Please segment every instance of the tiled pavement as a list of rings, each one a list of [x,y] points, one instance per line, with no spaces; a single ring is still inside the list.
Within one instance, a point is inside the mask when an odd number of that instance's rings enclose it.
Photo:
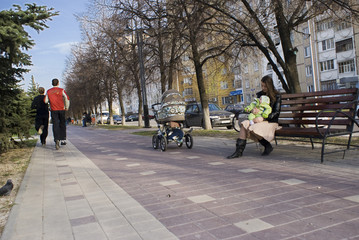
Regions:
[[[328,155],[324,164],[319,163],[319,149],[312,150],[308,146],[278,145],[272,154],[266,158],[260,157],[260,150],[256,144],[248,144],[243,157],[239,159],[228,160],[223,157],[233,152],[234,142],[229,140],[200,137],[195,137],[193,149],[179,148],[171,142],[166,153],[151,149],[151,137],[136,136],[123,131],[94,130],[77,127],[72,127],[68,130],[70,143],[56,152],[53,145],[45,148],[37,147],[17,198],[1,240],[16,239],[158,239],[179,239],[183,240],[198,239],[210,240],[215,239],[291,239],[359,239],[359,162],[357,150],[349,151],[343,161],[340,154]]]

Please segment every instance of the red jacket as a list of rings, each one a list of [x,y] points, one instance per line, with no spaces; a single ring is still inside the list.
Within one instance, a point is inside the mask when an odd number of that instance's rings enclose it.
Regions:
[[[57,87],[53,87],[47,91],[46,96],[44,99],[45,104],[46,103],[50,102],[50,105],[51,111],[55,111],[68,110],[69,104],[69,98],[64,89]]]

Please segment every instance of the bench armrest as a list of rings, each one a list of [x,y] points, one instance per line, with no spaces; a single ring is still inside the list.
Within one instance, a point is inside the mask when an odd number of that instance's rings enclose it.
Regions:
[[[322,110],[317,114],[316,119],[316,128],[319,134],[323,137],[327,136],[330,132],[330,129],[336,117],[337,117],[339,113],[341,115],[338,117],[346,117],[352,121],[352,125],[354,122],[359,128],[359,122],[355,120],[355,115],[356,117],[358,109],[355,109],[355,112],[354,117],[350,116],[346,111],[343,111],[343,109],[348,109],[348,106],[353,106],[353,104],[356,108],[358,104],[358,100],[355,100],[351,102],[346,104],[345,106],[339,109],[326,109]],[[319,122],[321,114],[328,111],[332,111],[335,112],[334,116],[333,116],[328,125],[327,129],[324,133],[324,134],[320,131],[319,130],[320,127],[318,122]]]

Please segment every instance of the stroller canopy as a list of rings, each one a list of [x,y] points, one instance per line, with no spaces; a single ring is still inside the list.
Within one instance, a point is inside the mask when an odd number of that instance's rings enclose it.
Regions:
[[[183,98],[180,93],[176,90],[174,88],[163,93],[161,101],[161,108],[158,112],[157,120],[160,122],[180,121],[184,121],[185,119],[184,112],[185,114],[185,105],[186,105]]]

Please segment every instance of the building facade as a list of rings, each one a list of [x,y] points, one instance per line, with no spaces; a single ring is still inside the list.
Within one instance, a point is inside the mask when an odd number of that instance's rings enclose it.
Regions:
[[[358,71],[359,63],[359,23],[353,23],[351,17],[345,17],[339,21],[335,21],[329,16],[323,15],[304,24],[294,33],[292,38],[293,44],[297,49],[297,65],[301,88],[303,92],[344,88],[359,87]],[[275,86],[278,90],[283,92],[282,85],[273,71],[271,66],[259,51],[254,50],[246,52],[242,52],[237,64],[230,68],[226,64],[226,60],[219,58],[214,61],[208,62],[204,67],[204,75],[207,85],[207,91],[210,101],[215,102],[223,108],[229,104],[241,103],[248,104],[254,99],[255,93],[261,90],[260,80],[262,76],[267,75],[272,76]],[[188,58],[184,57],[183,60],[184,69],[178,73],[178,89],[183,95],[186,101],[199,101],[199,96],[195,73]],[[278,36],[272,35],[279,51],[281,51],[281,44]]]

